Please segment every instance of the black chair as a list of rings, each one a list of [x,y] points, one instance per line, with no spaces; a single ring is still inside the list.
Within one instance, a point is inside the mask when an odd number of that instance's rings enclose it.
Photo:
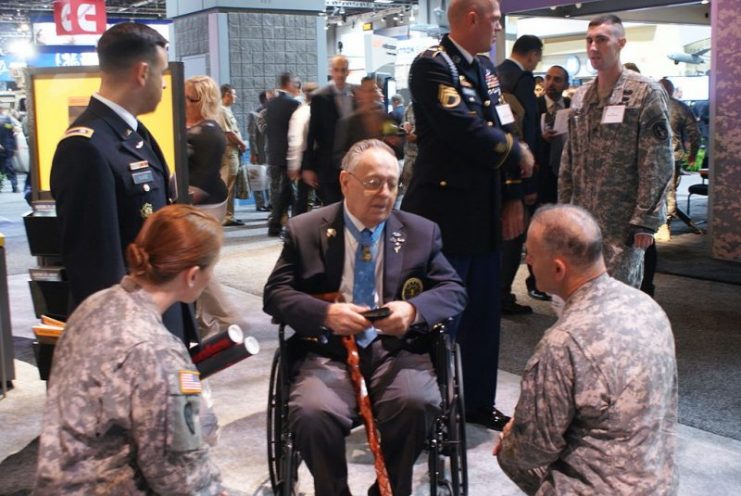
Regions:
[[[703,174],[701,184],[696,184],[689,186],[688,190],[687,207],[687,215],[690,216],[690,207],[691,205],[690,200],[693,195],[697,195],[708,196],[709,185],[706,182],[706,178]]]
[[[466,496],[468,485],[462,375],[459,346],[453,343],[445,332],[445,324],[438,324],[430,330],[432,339],[430,350],[431,358],[436,372],[442,400],[441,413],[433,422],[427,443],[430,496]],[[267,421],[267,441],[270,478],[274,495],[295,496],[298,473],[301,457],[294,443],[295,435],[287,429],[290,367],[290,349],[286,337],[285,323],[279,325],[279,347],[275,352],[270,375]]]

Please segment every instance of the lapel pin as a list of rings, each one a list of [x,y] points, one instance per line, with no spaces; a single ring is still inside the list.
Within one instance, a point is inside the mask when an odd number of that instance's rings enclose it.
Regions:
[[[143,141],[139,141],[135,146],[137,149],[141,149],[143,147],[144,143]]]
[[[327,228],[326,234],[327,238],[332,238],[336,236],[336,230],[333,228],[329,228],[328,230]]]

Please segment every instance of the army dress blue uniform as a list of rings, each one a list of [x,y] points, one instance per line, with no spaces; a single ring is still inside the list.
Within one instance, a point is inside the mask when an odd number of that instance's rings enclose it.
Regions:
[[[501,243],[501,203],[503,199],[522,199],[519,165],[521,156],[518,141],[501,123],[496,110],[501,101],[501,92],[494,66],[486,56],[474,56],[471,64],[446,34],[438,46],[425,51],[416,58],[410,70],[410,82],[418,141],[418,154],[410,184],[402,203],[402,209],[421,215],[437,223],[442,231],[443,251],[466,284],[470,301],[459,322],[456,335],[462,349],[464,386],[467,411],[490,411],[495,400],[500,318],[499,287],[500,283],[499,250]]]
[[[75,120],[57,146],[51,172],[51,191],[55,200],[62,241],[62,255],[69,283],[73,309],[91,294],[118,283],[127,272],[125,257],[126,246],[134,241],[147,216],[170,202],[169,174],[162,151],[141,122],[135,130],[106,103],[93,96],[87,109]],[[184,340],[196,338],[190,312],[177,302],[164,316],[165,325],[176,335]]]

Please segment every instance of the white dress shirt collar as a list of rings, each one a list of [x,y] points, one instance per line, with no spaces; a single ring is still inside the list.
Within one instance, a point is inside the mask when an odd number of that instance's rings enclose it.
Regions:
[[[121,106],[114,102],[100,95],[99,93],[95,92],[92,96],[107,106],[127,123],[132,129],[132,130],[136,131],[138,127],[138,121],[136,117],[127,110]]]

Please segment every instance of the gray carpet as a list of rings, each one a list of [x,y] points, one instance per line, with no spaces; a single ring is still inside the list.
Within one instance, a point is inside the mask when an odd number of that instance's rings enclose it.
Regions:
[[[657,272],[698,279],[715,281],[741,285],[741,263],[718,260],[711,258],[708,245],[710,237],[692,233],[688,227],[681,221],[675,220],[672,225],[672,237],[669,241],[657,243],[658,260],[657,267]],[[698,221],[701,228],[708,228],[697,216],[694,220]]]
[[[741,363],[741,292],[733,285],[666,275],[656,274],[656,300],[667,311],[675,336],[679,383],[679,423],[728,437],[741,441],[741,383],[738,379]],[[503,317],[499,367],[519,376],[543,332],[556,320],[548,304],[528,299],[527,304],[535,308],[535,315]],[[703,305],[703,298],[714,298],[712,305]]]

